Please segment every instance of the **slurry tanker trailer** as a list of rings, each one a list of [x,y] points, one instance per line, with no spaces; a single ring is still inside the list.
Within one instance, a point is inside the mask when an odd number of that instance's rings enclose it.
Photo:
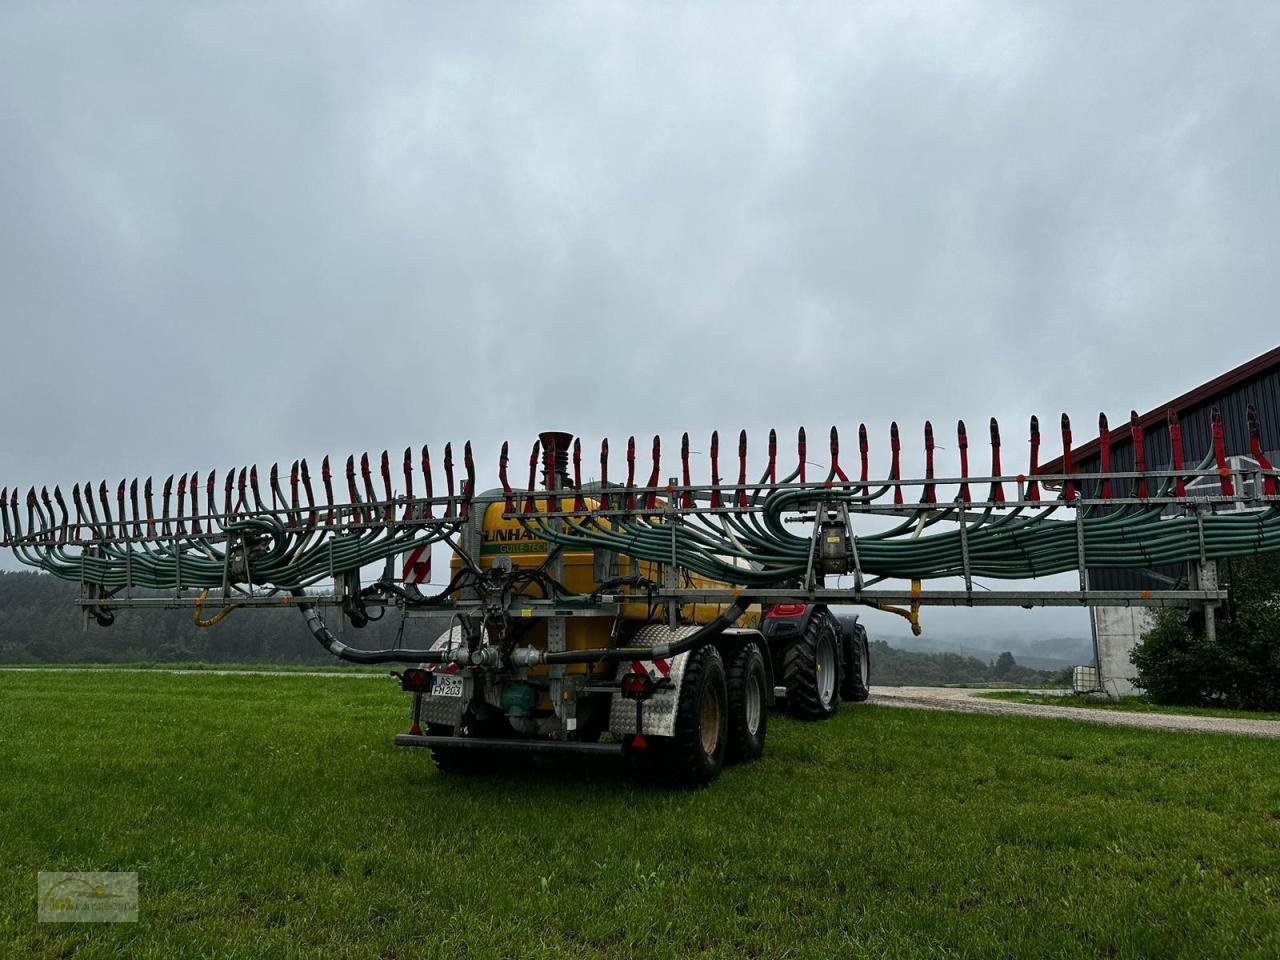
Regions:
[[[916,631],[922,605],[1174,606],[1210,610],[1228,599],[1215,577],[1215,561],[1280,550],[1278,474],[1259,449],[1256,415],[1249,411],[1254,460],[1248,469],[1229,464],[1216,412],[1212,448],[1185,456],[1176,417],[1170,413],[1170,450],[1146,450],[1136,418],[1130,429],[1138,456],[1135,471],[1109,472],[1106,418],[1101,418],[1102,472],[1084,475],[1071,468],[1071,424],[1062,416],[1063,473],[1048,476],[1038,468],[1040,425],[1031,418],[1031,458],[1025,473],[1004,473],[998,424],[990,421],[990,473],[971,477],[966,426],[956,426],[957,474],[937,476],[933,428],[924,424],[924,477],[901,478],[899,430],[891,427],[889,475],[870,479],[867,430],[859,428],[857,477],[845,473],[834,426],[824,467],[813,467],[803,428],[786,468],[771,430],[761,472],[749,477],[747,434],[740,434],[731,475],[721,475],[719,436],[710,437],[710,478],[693,482],[686,434],[672,475],[664,477],[660,439],[653,438],[645,480],[638,479],[635,439],[627,441],[624,475],[611,477],[608,441],[601,444],[597,480],[583,482],[581,441],[566,433],[544,432],[532,446],[526,483],[512,485],[507,444],[500,451],[497,488],[479,491],[470,443],[456,475],[451,444],[443,448],[443,491],[437,489],[428,449],[407,449],[395,478],[389,455],[345,459],[345,496],[338,496],[327,456],[316,479],[304,459],[261,476],[255,466],[138,482],[0,491],[3,544],[29,565],[80,584],[85,622],[109,626],[120,608],[186,607],[199,625],[212,625],[231,612],[293,606],[324,649],[350,664],[398,664],[392,674],[409,696],[408,729],[395,743],[428,749],[441,771],[465,773],[501,766],[513,751],[621,755],[641,777],[687,787],[707,784],[728,764],[763,754],[770,707],[816,722],[869,695],[868,636],[860,619],[839,612],[859,605],[904,616]],[[1134,591],[1090,590],[1084,570],[1145,568],[1187,562],[1196,574],[1188,587]],[[361,627],[391,612],[407,623],[448,624],[422,648],[367,649],[355,641]],[[1081,575],[1075,590],[1024,589],[1021,582],[1073,570]],[[438,544],[449,550],[448,582],[431,589],[431,550]]]

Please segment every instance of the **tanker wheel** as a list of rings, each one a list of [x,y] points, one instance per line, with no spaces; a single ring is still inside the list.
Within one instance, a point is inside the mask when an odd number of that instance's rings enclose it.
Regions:
[[[865,630],[860,624],[855,627],[855,632],[850,644],[851,656],[841,680],[841,698],[851,702],[865,702],[870,695],[869,685],[870,663],[868,638]]]
[[[767,723],[767,672],[760,646],[754,642],[749,642],[731,653],[727,660],[728,730],[727,758],[729,762],[739,762],[757,759],[763,754]]]
[[[670,737],[649,737],[647,748],[628,750],[633,769],[643,779],[656,779],[673,786],[695,788],[704,786],[718,777],[725,763],[728,739],[728,696],[724,664],[719,652],[714,646],[708,644],[688,654],[676,706],[674,735]]]
[[[787,708],[792,715],[802,720],[824,720],[834,716],[840,704],[840,640],[838,624],[828,611],[818,611],[811,616],[803,635],[787,647],[783,653],[781,674],[782,684],[785,688]]]

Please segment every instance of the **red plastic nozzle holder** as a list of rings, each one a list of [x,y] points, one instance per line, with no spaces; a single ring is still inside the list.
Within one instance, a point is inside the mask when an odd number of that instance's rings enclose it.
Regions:
[[[421,466],[424,480],[425,514],[426,518],[433,518],[434,514],[432,502],[433,496],[433,481],[428,444],[424,444],[421,450]]]
[[[454,499],[455,495],[452,450],[451,442],[447,442],[444,447],[443,466],[446,482],[447,505],[445,515],[447,517],[452,517],[455,513]]]
[[[1181,472],[1184,466],[1183,437],[1177,412],[1171,409],[1167,413],[1167,421],[1170,440],[1173,469],[1179,473],[1174,480],[1174,488],[1175,496],[1180,498],[1186,496],[1185,482]]]
[[[959,451],[960,469],[960,475],[963,481],[969,476],[968,450],[968,442],[966,428],[963,420],[959,420],[957,426],[957,442]],[[962,482],[960,486],[960,498],[963,503],[971,503],[971,496],[968,482]]]
[[[1072,455],[1072,434],[1068,415],[1064,412],[1061,416],[1061,431],[1063,451],[1063,473],[1068,476],[1073,472]],[[1064,501],[1068,503],[1074,502],[1076,495],[1075,487],[1072,480],[1066,479],[1063,486],[1063,493]]]
[[[524,504],[522,512],[527,515],[533,513],[535,509],[534,495],[536,479],[536,474],[541,447],[540,441],[534,441],[529,461],[529,472],[527,492],[528,496]]]
[[[993,477],[998,477],[1002,475],[1001,456],[1001,444],[998,421],[993,416],[990,420],[990,439],[992,454],[992,464],[991,469]],[[991,500],[996,503],[1005,503],[1005,497],[1002,483],[997,480],[992,482]]]
[[[635,439],[633,435],[628,438],[628,442],[626,455],[627,467],[626,489],[627,493],[625,502],[627,511],[634,511],[636,502],[634,494],[635,478]]]
[[[776,474],[777,446],[777,438],[776,429],[771,428],[769,432],[768,449],[768,465],[767,472],[768,482],[771,487],[776,486],[777,480]]]
[[[514,513],[514,505],[513,492],[509,482],[508,474],[509,452],[509,443],[504,441],[500,450],[499,465],[499,478],[504,494],[504,513],[509,514]]]
[[[691,485],[689,457],[689,436],[687,432],[682,434],[681,448],[682,483],[685,488],[681,498],[681,508],[689,509],[693,507],[694,503],[691,493],[688,489]]]
[[[604,512],[610,509],[610,495],[608,491],[608,464],[609,446],[607,438],[601,441],[600,464],[600,488],[599,509]]]
[[[199,473],[194,471],[190,475],[188,480],[191,503],[191,530],[194,535],[201,536],[203,532],[200,520],[199,497]],[[212,534],[212,526],[209,530]]]
[[[384,494],[384,522],[389,523],[394,522],[394,508],[393,503],[394,497],[390,473],[389,452],[385,449],[380,456],[380,472],[383,480]]]
[[[890,432],[891,456],[890,479],[895,482],[900,479],[900,437],[897,422],[891,422]],[[898,505],[903,505],[903,497],[901,484],[894,482],[893,504]]]
[[[711,476],[712,489],[710,503],[711,508],[716,509],[722,506],[719,489],[720,479],[718,465],[718,452],[719,448],[718,431],[713,431],[710,448]],[[803,438],[801,444],[803,449]]]
[[[464,520],[469,518],[472,498],[475,492],[475,468],[470,441],[464,441],[464,467],[467,477],[461,495],[463,500],[461,514]]]
[[[935,478],[934,458],[935,444],[932,425],[930,421],[926,420],[924,428],[924,439],[926,463],[925,470],[925,481],[931,481]],[[937,504],[935,485],[930,482],[925,483],[922,498],[922,503]]]
[[[1144,433],[1139,421],[1137,412],[1131,410],[1130,429],[1135,459],[1135,472],[1139,474],[1145,474],[1146,459]],[[1147,481],[1143,475],[1137,479],[1136,488],[1136,497],[1140,499],[1148,499],[1149,493]]]
[[[1234,490],[1229,467],[1225,453],[1225,437],[1219,409],[1215,407],[1212,412],[1212,428],[1214,455],[1221,484],[1221,491],[1224,496],[1234,496]]]
[[[327,454],[322,461],[321,469],[322,483],[325,491],[327,512],[326,525],[332,525],[334,521],[334,513],[333,509],[334,499],[332,484],[332,477],[330,465],[330,459]]]
[[[656,488],[659,482],[660,466],[660,437],[655,434],[652,444],[652,467],[647,486],[651,489],[647,497],[647,508],[651,510],[657,508],[657,499]]]
[[[861,484],[861,495],[865,497],[869,495],[869,446],[867,430],[864,423],[859,425],[860,480]]]
[[[586,511],[586,506],[581,490],[581,443],[579,438],[574,438],[572,453],[574,489],[575,493],[574,502],[574,511],[580,513]]]
[[[739,440],[739,466],[737,500],[738,507],[745,510],[748,506],[748,500],[746,492],[747,474],[747,437],[746,430],[741,430]]]
[[[798,466],[798,479],[801,484],[806,483],[807,451],[806,435],[804,426],[798,429],[797,440]]]
[[[1030,461],[1028,473],[1028,481],[1026,491],[1026,499],[1032,502],[1037,502],[1041,499],[1036,478],[1039,467],[1038,461],[1040,441],[1039,423],[1037,416],[1032,416],[1030,423]]]
[[[187,487],[187,474],[183,473],[179,479],[177,485],[176,529],[178,533],[186,533],[185,516],[185,503]]]
[[[1271,471],[1275,469],[1262,450],[1260,425],[1255,408],[1250,404],[1247,409],[1251,454],[1263,471]],[[1265,496],[1277,496],[1277,479],[1273,476],[1265,476],[1263,480]]]
[[[1105,413],[1099,413],[1099,437],[1100,471],[1104,475],[1110,473],[1111,453],[1111,439],[1108,422]],[[1112,498],[1112,486],[1110,480],[1103,478],[1100,487],[1101,499],[1108,500]]]

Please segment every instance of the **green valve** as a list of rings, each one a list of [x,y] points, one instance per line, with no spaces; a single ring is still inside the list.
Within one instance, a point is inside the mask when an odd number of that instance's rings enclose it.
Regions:
[[[533,685],[526,682],[516,682],[504,685],[501,697],[501,706],[506,713],[513,717],[527,717],[532,711],[537,699],[537,690]]]

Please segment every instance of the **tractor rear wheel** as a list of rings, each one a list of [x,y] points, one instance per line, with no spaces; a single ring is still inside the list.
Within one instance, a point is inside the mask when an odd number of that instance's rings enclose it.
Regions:
[[[854,627],[854,634],[850,642],[850,655],[842,677],[841,694],[843,699],[856,703],[865,702],[869,696],[869,643],[865,629],[859,624]]]
[[[785,648],[782,658],[781,680],[786,692],[786,707],[795,717],[805,720],[823,720],[835,715],[840,704],[840,643],[839,626],[832,615],[824,609],[813,613],[802,636]]]
[[[728,657],[727,683],[728,705],[728,762],[739,762],[757,759],[762,755],[765,741],[768,711],[766,694],[767,672],[760,646],[754,642],[749,642],[735,650]]]

